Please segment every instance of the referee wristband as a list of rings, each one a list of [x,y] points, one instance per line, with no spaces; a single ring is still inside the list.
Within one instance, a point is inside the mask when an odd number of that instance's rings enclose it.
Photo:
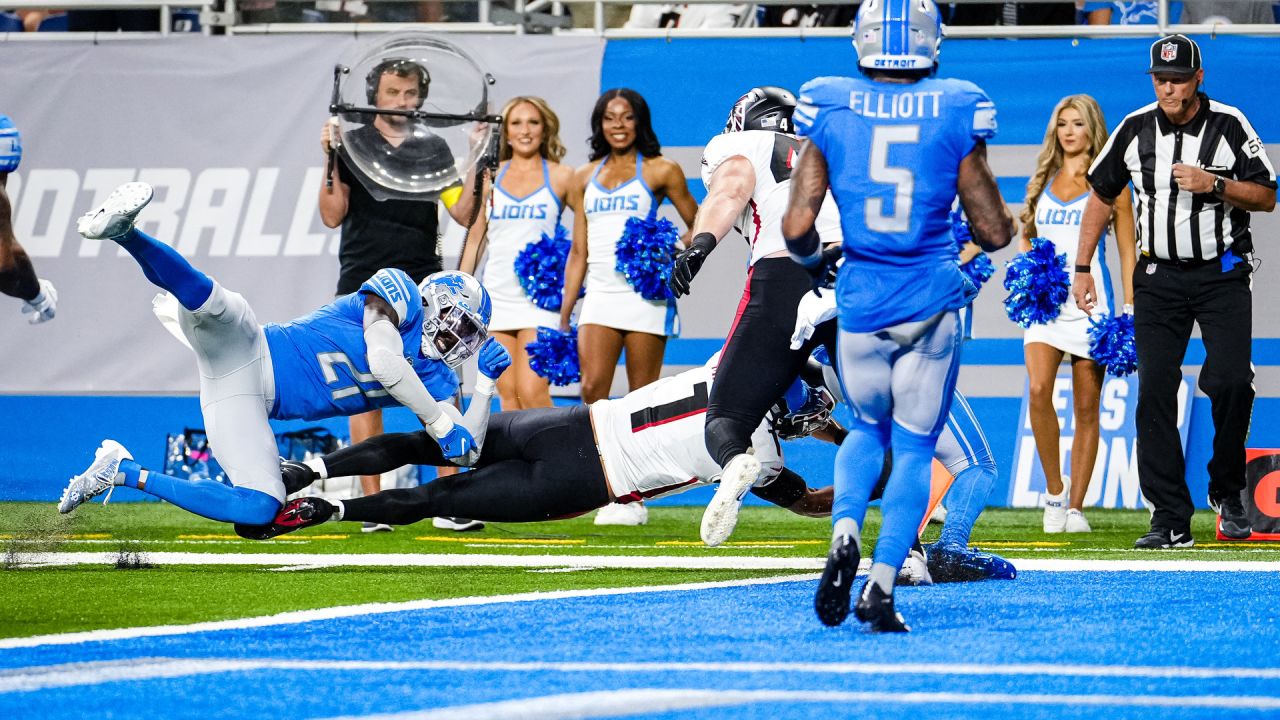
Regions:
[[[1076,264],[1074,267],[1076,273],[1091,273],[1091,265],[1085,264]]]

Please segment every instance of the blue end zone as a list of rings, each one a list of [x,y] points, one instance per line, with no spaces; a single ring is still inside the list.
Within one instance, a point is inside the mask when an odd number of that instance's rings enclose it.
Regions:
[[[0,689],[16,669],[37,678],[41,667],[72,662],[110,663],[59,672],[56,679],[72,686],[0,693],[0,717],[84,718],[327,717],[417,711],[556,695],[557,717],[605,717],[602,695],[580,714],[571,714],[572,693],[628,691],[629,717],[846,717],[855,706],[857,717],[990,717],[994,710],[1003,718],[1275,717],[1280,707],[1279,659],[1269,650],[1280,646],[1280,626],[1273,622],[1276,573],[1032,572],[1014,580],[899,589],[898,606],[915,632],[904,636],[869,636],[852,617],[841,628],[823,628],[812,615],[814,581],[429,609],[251,629],[0,651]],[[735,701],[698,711],[674,712],[660,703],[673,688],[708,697],[736,690],[788,692],[785,700],[762,703]],[[196,659],[181,677],[112,681],[144,658]],[[207,673],[211,661],[318,661],[321,668],[269,667]],[[444,666],[360,667],[358,663],[424,663]],[[859,700],[821,697],[823,692],[870,694]],[[470,710],[455,717],[514,717]],[[94,673],[106,682],[76,685]],[[729,663],[764,663],[767,667],[734,666]]]

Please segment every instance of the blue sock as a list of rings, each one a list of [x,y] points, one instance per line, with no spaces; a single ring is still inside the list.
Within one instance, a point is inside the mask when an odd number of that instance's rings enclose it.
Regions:
[[[947,516],[938,543],[945,545],[957,545],[961,547],[967,547],[973,526],[980,514],[984,509],[995,480],[997,471],[994,462],[988,457],[987,462],[970,466],[956,475],[952,485],[946,496]]]
[[[885,424],[874,425],[865,423],[855,418],[848,427],[849,434],[838,448],[834,473],[834,495],[832,511],[832,524],[844,519],[851,519],[862,529],[869,498],[879,479],[889,438]]]
[[[143,469],[134,461],[123,461],[118,469],[125,475],[124,484],[165,500],[192,513],[217,521],[258,525],[270,523],[282,505],[270,494],[242,487],[234,487],[211,479],[197,480],[182,479]]]
[[[937,435],[923,436],[909,431],[894,423],[892,430],[892,440],[894,463],[882,499],[883,522],[874,552],[874,562],[888,565],[896,569],[901,567],[918,536],[918,530],[927,509],[930,493],[931,463]]]
[[[187,311],[195,311],[207,301],[213,290],[213,282],[209,277],[195,268],[173,248],[134,228],[124,236],[116,240],[139,264],[148,280],[157,286],[173,294]]]

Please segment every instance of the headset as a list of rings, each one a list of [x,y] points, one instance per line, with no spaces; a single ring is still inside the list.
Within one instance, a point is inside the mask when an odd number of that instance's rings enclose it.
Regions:
[[[418,85],[419,97],[415,108],[420,108],[427,96],[431,79],[426,67],[419,63],[404,57],[394,57],[384,59],[373,67],[366,76],[366,96],[368,103],[372,106],[376,106],[376,98],[381,76],[388,73],[404,76],[416,74],[418,78]]]

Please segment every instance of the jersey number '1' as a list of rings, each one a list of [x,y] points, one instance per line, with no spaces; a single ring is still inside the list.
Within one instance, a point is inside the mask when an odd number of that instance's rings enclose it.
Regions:
[[[873,182],[894,186],[893,214],[885,216],[886,199],[882,197],[870,197],[865,202],[865,218],[868,229],[878,232],[891,233],[907,232],[909,228],[914,185],[914,175],[910,168],[892,166],[887,163],[891,144],[915,144],[919,142],[920,130],[919,125],[902,125],[898,126],[878,126],[874,128],[871,145],[869,175]]]

